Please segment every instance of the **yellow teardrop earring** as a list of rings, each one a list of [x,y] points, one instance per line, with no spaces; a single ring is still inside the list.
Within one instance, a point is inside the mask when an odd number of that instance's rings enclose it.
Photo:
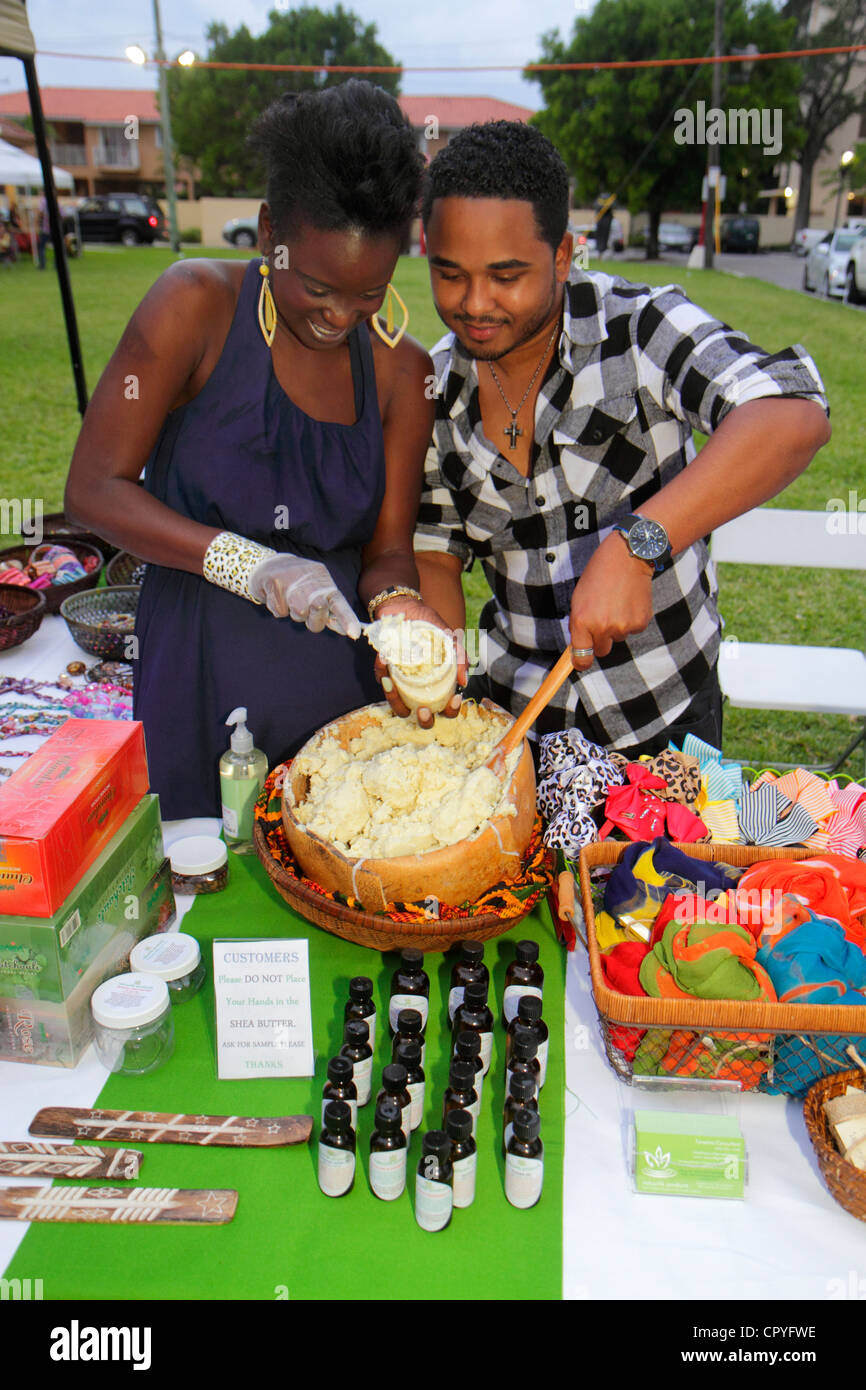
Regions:
[[[409,323],[409,310],[398,292],[389,282],[386,299],[386,324],[384,328],[377,314],[372,315],[372,327],[383,342],[390,348],[395,348],[405,333]],[[403,314],[403,321],[395,332],[395,319],[393,303],[395,298]]]
[[[258,304],[258,321],[263,336],[268,347],[272,346],[275,335],[277,323],[277,313],[275,303],[268,279],[270,271],[267,260],[263,257],[259,270],[262,280]]]

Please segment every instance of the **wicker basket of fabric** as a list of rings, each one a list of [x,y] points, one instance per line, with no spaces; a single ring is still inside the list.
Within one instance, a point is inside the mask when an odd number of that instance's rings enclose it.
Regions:
[[[46,532],[65,541],[76,540],[96,547],[102,554],[106,562],[118,553],[118,548],[93,532],[67,520],[63,511],[45,515],[42,519],[42,529]]]
[[[549,886],[553,859],[541,840],[541,821],[538,817],[519,874],[515,880],[494,885],[475,902],[456,909],[425,902],[389,904],[387,910],[374,913],[365,911],[359,901],[325,889],[304,876],[291,851],[283,825],[281,788],[289,765],[284,763],[271,771],[255,809],[254,846],[274,886],[287,905],[307,921],[356,944],[382,951],[411,946],[421,950],[447,950],[457,941],[467,938],[486,940],[503,934],[534,909]]]
[[[65,584],[51,584],[43,589],[34,591],[44,596],[47,613],[57,613],[65,599],[95,587],[104,567],[104,559],[102,553],[96,546],[64,536],[46,533],[38,546],[34,543],[23,544],[0,551],[0,570],[9,560],[15,560],[26,566],[29,562],[33,552],[43,545],[62,545],[72,552],[81,563],[95,560],[93,567],[84,577]]]
[[[119,551],[106,566],[106,583],[109,587],[126,586],[134,585],[139,587],[143,581],[143,569],[146,563],[138,557],[127,551]]]
[[[807,1131],[812,1143],[823,1179],[832,1196],[850,1213],[862,1221],[866,1221],[866,1174],[840,1153],[833,1139],[823,1105],[825,1101],[844,1094],[848,1085],[864,1089],[863,1072],[856,1068],[823,1078],[809,1090],[804,1103],[804,1115]]]
[[[7,651],[22,644],[38,630],[46,611],[45,600],[41,592],[21,586],[0,584],[0,651]]]
[[[85,651],[106,660],[129,660],[127,643],[134,630],[134,621],[140,590],[136,585],[127,587],[103,588],[65,599],[60,609],[75,643]]]
[[[587,846],[581,851],[579,875],[590,962],[592,990],[607,1058],[619,1077],[628,1083],[639,1075],[739,1080],[743,1089],[775,1094],[803,1094],[817,1077],[833,1075],[845,1062],[847,1045],[866,1034],[866,1006],[854,1006],[747,1001],[662,998],[624,994],[610,988],[603,972],[595,925],[595,910],[591,882],[591,869],[616,864],[629,846],[622,842],[604,841]],[[805,849],[713,843],[709,844],[679,844],[675,847],[693,858],[721,862],[741,867],[772,859],[798,860],[809,854]]]

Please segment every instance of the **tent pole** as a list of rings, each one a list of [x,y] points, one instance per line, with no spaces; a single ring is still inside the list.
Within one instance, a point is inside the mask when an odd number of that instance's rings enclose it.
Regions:
[[[23,56],[22,60],[25,70],[35,138],[42,170],[50,227],[72,365],[79,413],[83,416],[87,407],[88,397],[62,227],[53,176],[50,152],[48,146],[41,98],[33,56]]]

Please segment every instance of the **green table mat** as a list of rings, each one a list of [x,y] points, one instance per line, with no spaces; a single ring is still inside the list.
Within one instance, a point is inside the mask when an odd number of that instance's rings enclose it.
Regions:
[[[305,922],[279,898],[257,858],[230,855],[231,882],[226,892],[199,898],[182,926],[199,940],[208,969],[207,983],[193,1000],[175,1008],[176,1050],[170,1061],[150,1076],[108,1079],[96,1103],[101,1108],[241,1115],[312,1114],[315,1122],[310,1145],[264,1150],[145,1144],[139,1186],[235,1188],[240,1195],[234,1222],[218,1228],[32,1224],[5,1274],[10,1278],[42,1278],[45,1299],[267,1300],[280,1299],[514,1299],[517,1269],[521,1299],[562,1298],[562,1236],[564,961],[546,905],[485,946],[494,1015],[502,998],[505,971],[522,936],[538,940],[545,975],[544,1014],[551,1036],[547,1081],[540,1097],[546,1176],[540,1203],[527,1211],[512,1208],[505,1198],[501,1130],[504,1095],[504,1034],[497,1020],[491,1067],[483,1087],[476,1198],[471,1208],[455,1210],[450,1226],[438,1233],[423,1232],[413,1218],[414,1179],[424,1130],[439,1126],[450,1052],[447,1005],[451,959],[434,952],[424,957],[431,984],[426,1062],[427,1090],[423,1125],[412,1135],[407,1190],[398,1201],[383,1203],[368,1189],[367,1166],[375,1096],[390,1053],[387,1007],[390,979],[398,957],[350,944]],[[316,1069],[314,1078],[217,1080],[210,941],[222,937],[296,937],[309,939]],[[374,978],[378,1018],[372,1102],[359,1112],[357,1177],[352,1192],[338,1199],[324,1197],[317,1185],[317,1140],[327,1060],[339,1051],[348,980],[359,973]]]

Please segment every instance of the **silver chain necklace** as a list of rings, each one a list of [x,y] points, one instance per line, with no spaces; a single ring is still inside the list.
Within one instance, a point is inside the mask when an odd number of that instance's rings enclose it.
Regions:
[[[548,340],[534,373],[518,406],[514,410],[508,400],[491,361],[487,363],[492,377],[507,408],[511,415],[511,424],[502,431],[509,437],[509,446],[513,451],[517,446],[517,438],[523,436],[524,431],[516,425],[517,417],[531,391],[560,326],[557,321]]]

